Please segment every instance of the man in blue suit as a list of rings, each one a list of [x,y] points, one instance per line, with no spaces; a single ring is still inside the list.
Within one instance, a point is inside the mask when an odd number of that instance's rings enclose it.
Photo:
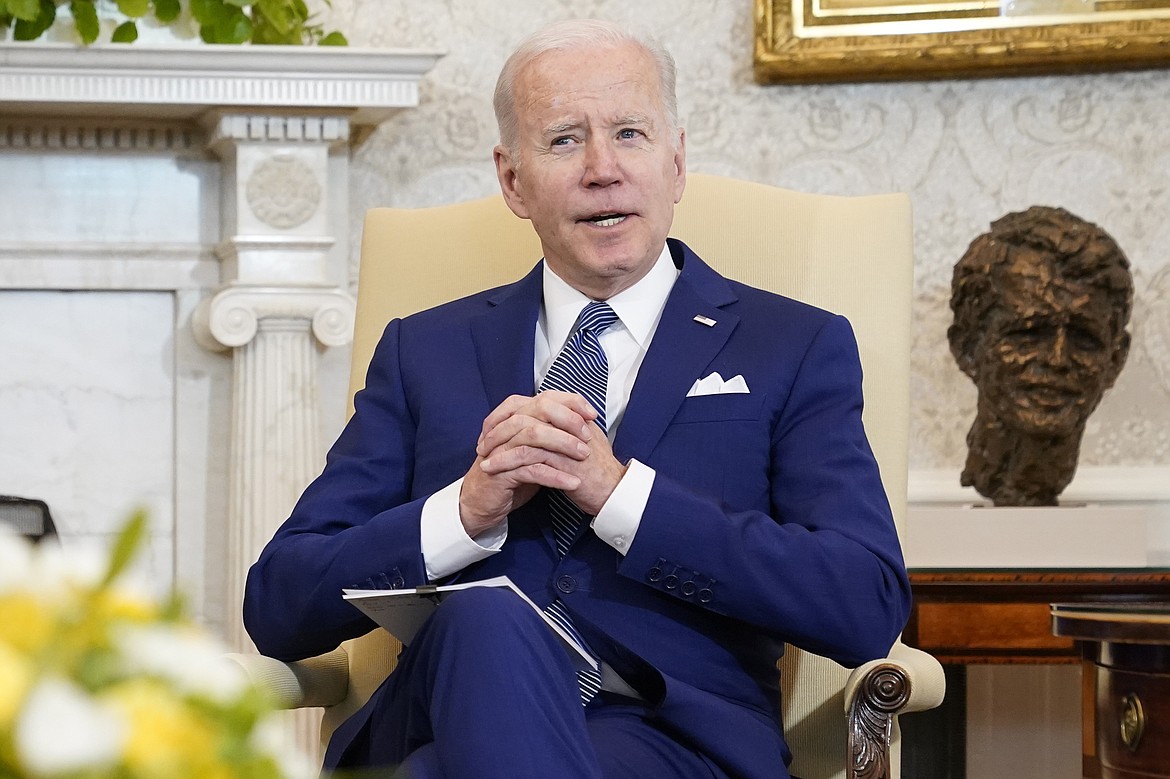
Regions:
[[[494,157],[504,198],[516,214],[531,221],[543,244],[544,260],[518,282],[389,323],[349,421],[326,465],[249,573],[244,618],[259,651],[288,661],[320,653],[375,626],[340,597],[343,587],[403,588],[508,575],[539,607],[559,612],[600,663],[600,677],[590,690],[538,614],[508,592],[477,587],[449,597],[404,651],[397,669],[363,709],[333,735],[327,766],[395,766],[408,777],[786,777],[789,758],[779,721],[777,662],[786,641],[853,666],[886,653],[907,618],[910,592],[892,518],[861,422],[861,373],[853,334],[844,318],[723,278],[667,233],[685,185],[685,137],[676,118],[673,61],[663,49],[606,23],[574,20],[542,30],[519,47],[500,75],[495,102],[502,137]],[[598,398],[554,386],[562,357],[590,338],[603,353]],[[592,335],[576,330],[583,308],[604,300],[613,322]],[[565,499],[585,522],[564,535],[555,518]]]

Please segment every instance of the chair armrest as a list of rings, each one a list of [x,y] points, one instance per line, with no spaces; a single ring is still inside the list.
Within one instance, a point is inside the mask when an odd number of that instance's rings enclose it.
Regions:
[[[848,724],[848,760],[847,777],[889,776],[889,751],[896,717],[901,714],[934,708],[942,702],[945,692],[945,678],[941,664],[930,654],[898,642],[892,647],[888,657],[866,663],[853,671],[846,682],[844,701]]]
[[[274,696],[276,706],[289,709],[309,707],[327,707],[339,704],[346,698],[349,686],[349,665],[347,652],[340,647],[329,653],[301,661],[285,662],[261,655],[233,653],[226,655],[227,659],[240,665],[252,682]]]
[[[845,686],[844,704],[847,713],[859,696],[882,709],[897,714],[928,710],[941,705],[945,692],[945,677],[940,662],[928,653],[899,642],[893,645],[887,657],[869,662],[855,669],[850,675]]]

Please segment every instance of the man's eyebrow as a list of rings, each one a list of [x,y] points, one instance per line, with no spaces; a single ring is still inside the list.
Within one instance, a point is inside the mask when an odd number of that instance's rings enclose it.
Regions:
[[[545,127],[542,134],[545,136],[557,135],[577,129],[582,126],[580,122],[567,121],[549,125]]]

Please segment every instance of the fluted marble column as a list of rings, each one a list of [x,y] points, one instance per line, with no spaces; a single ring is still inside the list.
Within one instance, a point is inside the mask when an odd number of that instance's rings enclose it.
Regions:
[[[349,122],[347,116],[288,113],[252,114],[220,111],[207,118],[209,145],[223,161],[223,239],[217,250],[222,262],[223,283],[217,293],[202,304],[194,319],[197,337],[206,348],[234,350],[227,561],[228,613],[238,615],[246,571],[319,468],[323,451],[319,441],[317,348],[347,345],[352,336],[354,301],[333,281],[340,276],[341,258],[334,253],[344,228]],[[227,627],[229,641],[239,650],[251,647],[238,616]]]
[[[319,436],[317,346],[342,346],[350,341],[353,323],[353,300],[340,290],[271,286],[234,285],[225,288],[203,304],[197,314],[197,333],[206,347],[233,349],[233,372],[227,561],[225,575],[230,599],[229,613],[238,615],[246,571],[281,521],[287,516],[298,496],[320,468],[323,449]],[[228,622],[228,639],[237,649],[251,649],[239,617]]]
[[[320,467],[323,451],[319,437],[317,348],[343,346],[352,339],[354,300],[336,284],[343,263],[338,238],[345,229],[349,121],[346,116],[287,113],[254,114],[223,112],[208,117],[209,144],[222,160],[224,179],[221,184],[223,239],[217,248],[223,271],[221,288],[195,312],[195,336],[208,349],[233,350],[233,368],[227,556],[224,573],[227,584],[227,638],[236,649],[252,649],[239,616],[246,572]],[[320,713],[303,711],[291,719],[292,736],[306,751],[315,751]]]

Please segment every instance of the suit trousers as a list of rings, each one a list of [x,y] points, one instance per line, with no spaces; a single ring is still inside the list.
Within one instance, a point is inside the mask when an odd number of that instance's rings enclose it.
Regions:
[[[364,747],[341,755],[338,768],[361,767],[363,775],[384,775],[396,765],[395,779],[638,779],[648,776],[723,779],[726,775],[694,750],[655,725],[652,710],[643,703],[604,692],[587,707],[581,706],[575,673],[564,648],[539,615],[513,593],[493,588],[475,588],[451,594],[420,630],[379,692],[372,697]]]

